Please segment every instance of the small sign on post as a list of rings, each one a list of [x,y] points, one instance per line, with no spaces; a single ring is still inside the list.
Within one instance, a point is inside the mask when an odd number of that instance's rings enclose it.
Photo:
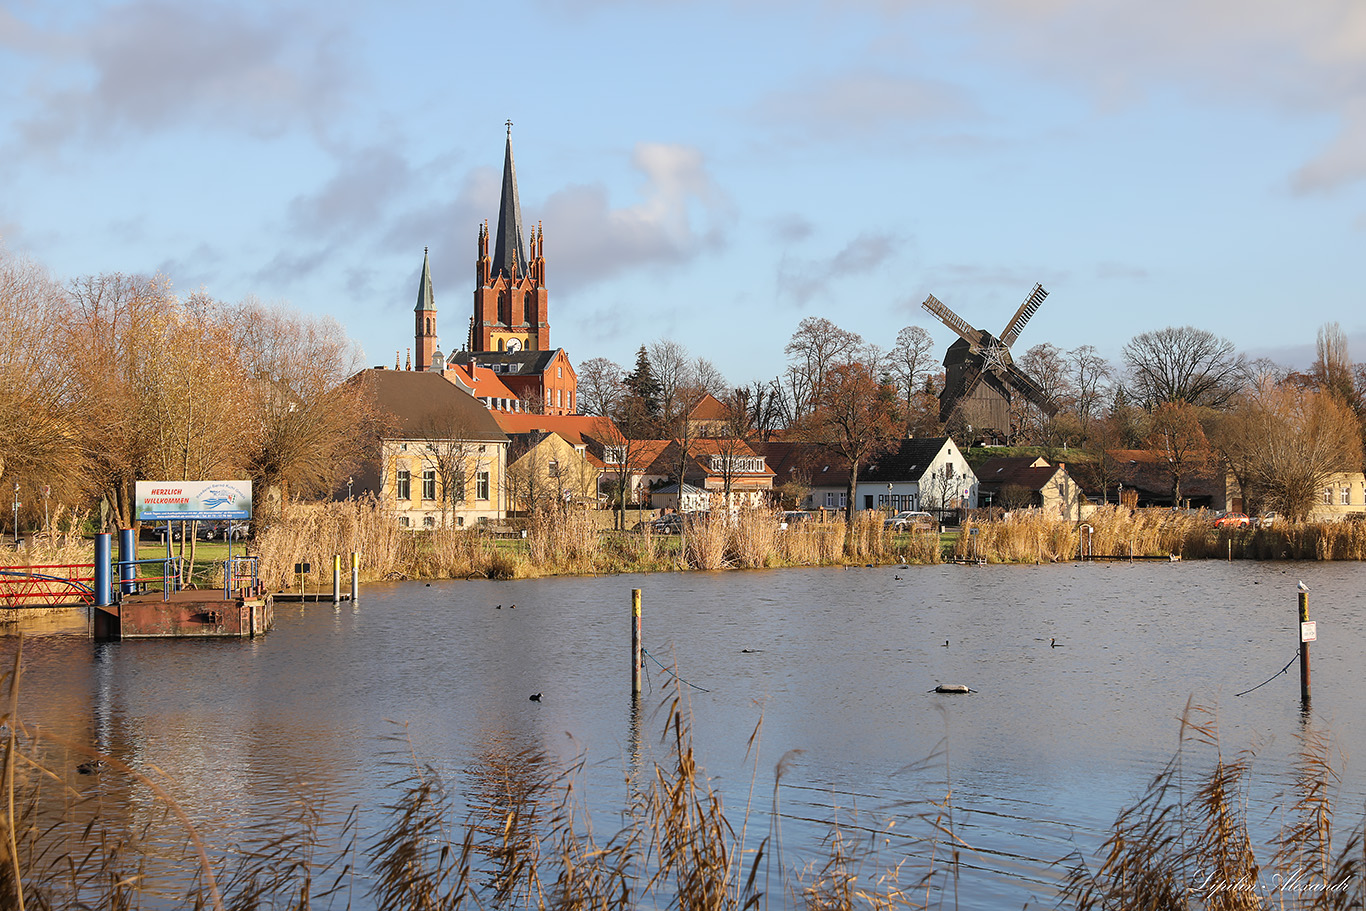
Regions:
[[[1301,642],[1311,642],[1316,641],[1316,621],[1308,621],[1300,623],[1301,631]]]

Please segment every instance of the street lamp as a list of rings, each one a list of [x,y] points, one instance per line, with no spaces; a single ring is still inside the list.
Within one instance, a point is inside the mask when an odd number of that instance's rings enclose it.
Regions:
[[[350,500],[352,496],[353,477],[348,477],[348,483],[347,481],[348,489],[348,500]]]

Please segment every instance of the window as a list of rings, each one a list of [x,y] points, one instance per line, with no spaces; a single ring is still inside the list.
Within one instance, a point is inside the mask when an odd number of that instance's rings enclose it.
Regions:
[[[1343,486],[1341,489],[1341,497],[1340,501],[1341,505],[1346,506],[1351,505],[1350,490],[1349,486]]]
[[[563,366],[558,366],[557,369],[557,377],[562,378],[563,376]]]
[[[1333,505],[1333,488],[1330,487],[1325,489],[1324,494],[1324,503],[1327,505]]]
[[[537,321],[537,304],[535,292],[531,291],[527,291],[524,296],[524,321],[528,324],[535,325]]]
[[[488,471],[480,471],[476,473],[476,500],[488,500],[490,497],[490,475]]]
[[[825,508],[835,508],[835,498],[836,496],[834,492],[826,492],[825,497]]]
[[[431,528],[435,527],[435,518],[429,515],[424,517],[423,522],[423,526],[426,528]]]
[[[427,500],[436,500],[436,473],[434,469],[425,469],[422,475],[422,499]]]
[[[557,460],[551,460],[548,464],[547,468],[548,470],[548,476],[552,478],[559,478],[559,464]]]
[[[399,516],[399,526],[402,528],[406,528],[410,527],[410,520],[408,516]]]
[[[624,463],[626,459],[625,447],[621,446],[605,446],[603,459],[605,464],[620,465]]]
[[[410,500],[410,472],[404,468],[397,471],[397,499],[402,500]]]

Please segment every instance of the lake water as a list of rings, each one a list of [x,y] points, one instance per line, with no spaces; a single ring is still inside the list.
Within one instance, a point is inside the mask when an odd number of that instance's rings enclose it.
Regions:
[[[26,639],[23,716],[62,736],[90,743],[137,767],[156,766],[186,810],[223,844],[242,828],[286,812],[300,793],[335,808],[377,808],[392,800],[394,736],[405,732],[414,755],[441,771],[455,791],[477,792],[482,772],[528,750],[544,750],[559,765],[586,756],[580,783],[599,832],[612,830],[625,799],[623,776],[637,750],[657,749],[672,667],[682,677],[700,759],[737,825],[749,801],[761,836],[769,831],[775,765],[792,749],[780,790],[783,860],[794,865],[815,854],[833,816],[860,830],[898,819],[879,856],[883,867],[909,856],[918,872],[926,827],[910,820],[952,794],[955,833],[967,844],[957,885],[962,907],[1052,907],[1062,856],[1097,845],[1120,808],[1132,802],[1174,753],[1187,699],[1216,711],[1224,751],[1257,748],[1256,779],[1266,801],[1285,783],[1297,733],[1307,726],[1329,732],[1342,760],[1342,817],[1353,823],[1366,795],[1366,727],[1359,673],[1366,640],[1362,566],[1349,563],[1210,563],[890,567],[370,585],[355,605],[277,605],[275,631],[256,641],[89,641],[81,628]],[[1296,582],[1307,583],[1319,637],[1313,648],[1313,712],[1300,713],[1298,666],[1245,696],[1296,656]],[[630,595],[642,588],[648,684],[640,713],[631,709],[629,645]],[[148,795],[71,773],[76,789],[107,787],[112,805],[125,800],[132,816]],[[939,683],[967,684],[975,693],[953,697],[930,692]],[[745,746],[762,718],[758,761]],[[16,639],[0,642],[9,662]]]

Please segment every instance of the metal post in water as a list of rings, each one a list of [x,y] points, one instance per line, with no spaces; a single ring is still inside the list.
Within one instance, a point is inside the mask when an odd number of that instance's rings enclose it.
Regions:
[[[111,546],[111,535],[107,533],[98,533],[95,538],[94,575],[93,583],[96,606],[102,607],[107,606],[111,603],[111,573],[110,568]]]
[[[135,585],[132,581],[135,577],[135,569],[134,562],[136,558],[135,542],[132,529],[119,529],[118,557],[120,568],[121,593],[130,594],[135,591]]]
[[[642,589],[632,589],[632,598],[631,644],[632,652],[632,697],[638,696],[642,690],[642,639],[641,635],[642,615]]]
[[[340,594],[341,562],[341,556],[338,554],[334,554],[333,561],[333,604],[338,605],[341,599]]]
[[[1306,625],[1309,621],[1308,610],[1308,588],[1300,581],[1298,596],[1298,611],[1300,635],[1300,673],[1302,705],[1307,705],[1310,701],[1311,696],[1310,687],[1310,653],[1308,636],[1313,634],[1306,631]]]
[[[359,556],[358,552],[351,552],[351,600],[354,605],[358,600],[358,580]]]

